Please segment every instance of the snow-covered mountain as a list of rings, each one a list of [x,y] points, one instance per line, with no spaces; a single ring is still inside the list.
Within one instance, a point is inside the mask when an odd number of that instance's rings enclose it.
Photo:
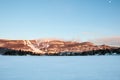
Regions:
[[[48,40],[44,39],[30,40],[10,40],[0,39],[0,46],[1,48],[5,48],[15,50],[29,51],[42,54],[46,53],[50,53],[50,54],[54,53],[65,52],[81,52],[94,50],[105,49],[109,49],[114,48],[106,45],[99,45],[99,46],[94,44],[90,42],[83,42],[79,43],[81,42],[71,41],[66,41],[60,40],[54,39],[56,40],[51,39],[53,40],[46,39]]]
[[[98,45],[102,45],[103,44],[111,46],[115,46],[120,47],[120,37],[118,36],[114,37],[110,37],[102,38],[94,40],[92,40],[90,41]]]

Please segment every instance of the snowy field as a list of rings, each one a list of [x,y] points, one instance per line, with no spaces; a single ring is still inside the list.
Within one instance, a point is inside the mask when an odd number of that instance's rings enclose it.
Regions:
[[[0,80],[120,80],[120,56],[0,56]]]

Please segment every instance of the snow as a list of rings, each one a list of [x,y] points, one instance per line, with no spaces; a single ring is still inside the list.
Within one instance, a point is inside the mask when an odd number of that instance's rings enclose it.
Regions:
[[[62,57],[60,56],[56,57],[48,56],[0,56],[0,80],[120,80],[120,56],[66,56]]]
[[[34,47],[36,46],[29,41],[31,40],[24,40],[24,45],[26,45],[30,47],[33,51],[33,52],[42,53],[44,52],[39,49],[40,48]]]

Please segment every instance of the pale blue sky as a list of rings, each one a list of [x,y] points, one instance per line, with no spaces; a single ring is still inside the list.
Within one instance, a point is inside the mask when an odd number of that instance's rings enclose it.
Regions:
[[[120,0],[0,0],[0,38],[15,39],[28,39],[47,38],[57,38],[70,39],[74,39],[72,38],[78,39],[78,38],[83,41],[86,40],[94,39],[107,36],[120,36]]]

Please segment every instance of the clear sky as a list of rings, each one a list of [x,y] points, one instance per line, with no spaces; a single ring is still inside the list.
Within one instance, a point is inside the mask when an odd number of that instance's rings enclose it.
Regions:
[[[86,40],[94,39],[102,37],[115,36],[120,36],[120,0],[0,0],[0,38],[11,39],[28,39],[47,38],[53,38],[72,39],[79,39],[83,41]]]

